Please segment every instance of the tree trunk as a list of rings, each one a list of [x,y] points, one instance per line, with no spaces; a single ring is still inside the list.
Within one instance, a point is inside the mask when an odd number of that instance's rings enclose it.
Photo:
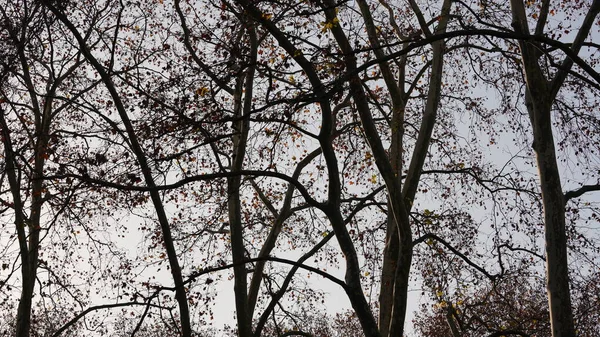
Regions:
[[[240,196],[241,176],[228,177],[228,210],[232,250],[232,260],[234,264],[234,286],[236,309],[236,316],[238,324],[238,337],[252,337],[252,320],[248,300],[248,280],[246,266],[243,262],[247,258],[245,253],[241,203]],[[234,109],[237,121],[234,125],[232,171],[239,171],[243,168],[243,164],[246,154],[247,141],[250,124],[249,118],[252,108],[253,87],[255,66],[258,44],[255,32],[251,24],[247,29],[251,50],[248,71],[238,79],[234,95]]]
[[[397,218],[390,213],[387,220],[385,245],[383,255],[379,300],[379,316],[378,325],[382,336],[388,336],[394,310],[394,297],[397,272],[397,267],[405,262],[397,260],[405,254],[400,254],[400,237],[398,231]],[[388,63],[384,61],[379,63],[383,79],[389,91],[392,104],[391,131],[391,142],[389,150],[389,161],[395,177],[401,177],[403,166],[403,157],[404,115],[406,104],[405,93],[403,89],[405,81],[403,68],[407,58],[403,57],[400,62],[400,77],[396,79]],[[359,5],[370,43],[377,58],[384,59],[386,56],[380,44],[376,26],[373,20],[370,7],[365,0],[357,0]],[[388,197],[387,210],[393,210],[394,201]]]
[[[551,126],[550,109],[540,110],[534,108],[532,124],[534,131],[534,148],[537,158],[544,211],[545,229],[547,286],[548,298],[553,337],[570,337],[575,335],[569,285],[568,256],[567,247],[565,215],[565,207]]]
[[[37,269],[37,265],[39,238],[39,231],[32,232],[33,226],[29,226],[30,235],[28,241],[26,230],[30,222],[25,217],[24,206],[22,202],[20,193],[21,187],[17,172],[16,157],[14,153],[10,136],[9,128],[4,115],[4,110],[0,108],[0,121],[2,129],[2,136],[6,166],[6,172],[13,198],[15,213],[15,223],[18,239],[20,252],[22,285],[21,296],[17,310],[16,337],[28,337],[30,334],[32,301],[35,282],[35,274]]]
[[[551,112],[554,100],[573,63],[572,59],[566,57],[554,78],[549,82],[539,64],[542,48],[528,41],[520,40],[519,43],[526,85],[526,96],[525,101],[533,131],[533,148],[536,154],[544,212],[546,255],[546,284],[553,337],[574,337],[575,332],[570,294],[564,196],[562,189],[553,136]],[[594,0],[571,47],[574,52],[578,53],[600,11],[600,1]],[[523,0],[511,0],[513,27],[516,32],[529,36],[529,28]],[[540,18],[537,23],[535,33],[542,35],[550,1],[545,1],[542,6]]]
[[[137,160],[145,181],[147,187],[151,189],[149,193],[160,225],[168,261],[175,288],[175,297],[178,304],[182,336],[185,337],[191,337],[192,333],[190,315],[187,295],[179,262],[168,218],[165,211],[160,192],[156,188],[156,184],[148,161],[139,141],[122,99],[110,75],[89,50],[85,40],[74,25],[65,14],[48,1],[42,2],[68,29],[73,34],[85,59],[91,64],[98,74],[107,89],[108,90],[123,123],[131,149]]]
[[[17,163],[17,157],[13,150],[9,127],[2,112],[1,123],[4,142],[7,174],[15,208],[15,222],[21,253],[21,267],[22,285],[21,296],[17,311],[16,337],[29,337],[31,328],[31,312],[36,279],[39,255],[41,211],[44,193],[43,178],[47,146],[48,146],[51,120],[53,99],[55,91],[61,80],[59,79],[52,84],[42,107],[37,97],[35,86],[29,72],[29,65],[23,49],[19,48],[18,55],[23,73],[23,78],[27,87],[32,104],[35,123],[35,136],[30,140],[33,145],[34,160],[33,171],[30,177],[30,183],[31,203],[29,211],[29,218],[26,217],[25,206],[22,201],[20,191],[23,183],[19,180],[20,175]],[[25,228],[29,236],[26,238]]]

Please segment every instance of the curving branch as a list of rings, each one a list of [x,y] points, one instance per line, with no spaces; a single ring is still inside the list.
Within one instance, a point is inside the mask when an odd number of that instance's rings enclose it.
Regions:
[[[90,307],[80,313],[68,322],[55,332],[52,335],[52,337],[57,337],[61,335],[65,331],[76,323],[82,318],[88,314],[92,312],[104,309],[110,309],[114,308],[141,305],[149,307],[153,307],[163,309],[171,309],[166,307],[149,303],[133,301],[134,302],[129,302],[109,304],[99,305]]]
[[[569,191],[564,194],[564,201],[565,203],[569,201],[570,199],[577,198],[588,192],[596,191],[600,191],[600,184],[595,184],[593,185],[586,185],[582,186],[578,189]]]
[[[226,264],[221,266],[202,269],[189,275],[184,284],[190,283],[194,281],[199,277],[206,274],[218,271],[229,269],[237,266],[244,265],[248,263],[266,261],[271,261],[290,265],[312,272],[329,280],[343,288],[345,292],[349,290],[345,282],[333,276],[332,275],[317,268],[309,266],[297,261],[286,259],[269,256],[259,257],[247,259],[237,263]],[[174,290],[174,287],[163,287],[160,289],[169,290]]]
[[[546,261],[546,257],[533,251],[525,248],[515,247],[510,246],[512,245],[504,244],[500,244],[502,245],[498,246],[498,249],[503,248],[505,248],[511,251],[520,251],[528,253],[542,260],[542,261]]]
[[[299,266],[294,266],[288,273],[284,281],[279,290],[275,293],[273,295],[270,302],[261,315],[256,326],[254,334],[255,337],[260,337],[263,329],[270,315],[285,293],[294,276],[296,272],[299,268]],[[328,242],[333,238],[334,234],[332,231],[331,233],[327,234],[323,239],[308,252],[301,257],[297,262],[302,263],[311,257],[317,252]]]
[[[413,246],[424,242],[429,239],[435,240],[443,245],[453,253],[458,256],[469,265],[487,277],[490,281],[494,282],[499,275],[495,274],[491,274],[482,267],[478,265],[471,260],[464,254],[459,251],[446,241],[440,237],[432,233],[428,233],[420,237],[413,241]]]
[[[411,51],[421,47],[426,46],[438,40],[448,40],[460,37],[477,36],[484,36],[493,37],[510,40],[518,40],[542,43],[561,51],[578,66],[597,82],[600,83],[600,73],[584,60],[577,53],[571,49],[572,44],[558,41],[542,35],[528,35],[520,33],[499,31],[488,29],[469,29],[436,34],[425,38],[420,36],[416,37],[411,41],[402,41],[401,43],[411,42],[410,44],[401,50],[381,58],[376,58],[367,62],[347,73],[338,80],[342,82],[348,81],[354,74],[358,74],[381,62],[391,60],[407,54]],[[389,47],[394,45],[392,44],[381,47]]]
[[[255,170],[241,170],[237,171],[210,173],[200,175],[190,176],[170,184],[150,186],[128,185],[107,181],[91,177],[87,175],[70,174],[54,175],[46,176],[41,179],[49,180],[56,179],[75,178],[87,183],[94,184],[103,187],[107,187],[127,191],[151,192],[169,190],[181,187],[193,182],[211,180],[219,178],[225,178],[239,176],[251,176],[256,177],[263,176],[277,178],[285,181],[293,185],[302,195],[308,203],[320,209],[322,208],[322,203],[313,198],[305,187],[297,179],[281,173],[269,171]]]

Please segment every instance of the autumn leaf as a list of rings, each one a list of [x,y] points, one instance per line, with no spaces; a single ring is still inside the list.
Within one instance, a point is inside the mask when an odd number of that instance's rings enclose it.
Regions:
[[[209,93],[210,89],[209,89],[206,87],[201,87],[197,89],[196,89],[195,93],[199,96],[204,96]]]
[[[375,174],[373,174],[370,179],[369,179],[371,183],[376,184],[377,182],[377,175]]]

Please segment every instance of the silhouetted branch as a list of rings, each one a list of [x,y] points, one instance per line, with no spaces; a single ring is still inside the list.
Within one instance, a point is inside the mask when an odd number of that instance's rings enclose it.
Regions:
[[[478,265],[472,261],[464,254],[459,251],[450,244],[438,236],[432,233],[428,233],[420,237],[413,241],[413,246],[426,241],[426,240],[431,239],[435,240],[443,245],[453,253],[458,256],[462,259],[469,265],[486,276],[489,280],[490,279],[493,283],[499,275],[493,275],[488,272],[483,268]]]
[[[569,191],[565,193],[564,197],[565,203],[571,199],[579,197],[584,194],[588,192],[595,191],[600,191],[600,184],[597,184],[593,185],[585,185],[575,190]]]
[[[166,307],[157,305],[149,303],[139,302],[130,302],[107,304],[90,307],[83,311],[68,322],[64,325],[51,336],[54,337],[60,336],[60,334],[72,326],[83,317],[91,312],[104,309],[108,309],[138,305],[141,305],[149,307],[154,307],[164,309],[169,309]]]

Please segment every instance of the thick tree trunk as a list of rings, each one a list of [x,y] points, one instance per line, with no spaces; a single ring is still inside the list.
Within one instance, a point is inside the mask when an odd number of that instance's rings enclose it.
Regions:
[[[544,212],[546,263],[546,282],[553,337],[575,337],[575,332],[570,294],[564,196],[562,189],[553,136],[551,111],[553,103],[560,88],[563,84],[573,63],[569,57],[564,59],[559,70],[552,80],[548,80],[540,66],[539,61],[543,49],[531,42],[520,39],[519,43],[526,84],[526,103],[533,131],[533,148],[536,154]],[[588,35],[597,15],[600,11],[600,1],[594,0],[571,47],[574,52],[578,53]],[[512,25],[516,32],[529,36],[529,29],[526,11],[522,0],[511,0],[512,18]],[[535,34],[542,34],[548,10],[549,2],[545,1],[535,29]]]
[[[528,106],[534,137],[533,148],[536,154],[542,197],[544,216],[546,251],[546,272],[547,290],[551,324],[553,337],[574,337],[575,333],[570,295],[568,261],[564,199],[556,156],[551,121],[551,99],[540,93],[536,98],[531,97]]]
[[[571,301],[570,296],[567,243],[565,225],[565,206],[551,129],[550,117],[540,125],[537,125],[537,130],[534,129],[534,149],[537,156],[544,211],[546,248],[547,288],[553,337],[566,337],[575,336]],[[549,117],[549,112],[545,115]]]
[[[22,263],[22,285],[21,296],[17,312],[17,322],[16,337],[26,337],[30,336],[31,324],[31,314],[33,297],[37,272],[37,268],[39,255],[39,216],[37,220],[33,220],[29,226],[29,235],[28,246],[27,263]]]
[[[398,265],[399,247],[399,240],[397,228],[394,217],[388,215],[386,234],[386,238],[383,256],[379,301],[379,320],[378,322],[382,336],[387,336],[389,331],[390,322],[394,303],[394,288],[396,273],[396,266]],[[388,201],[388,209],[391,209],[391,205]]]
[[[383,255],[379,300],[380,309],[378,322],[382,336],[388,336],[394,304],[394,294],[397,266],[400,265],[398,259],[400,255],[400,238],[398,232],[398,227],[395,216],[388,216],[387,220],[386,237],[385,245]],[[401,102],[401,107],[395,108],[393,113],[391,125],[392,133],[392,142],[389,150],[392,169],[397,177],[402,175],[402,157],[403,145],[404,102]],[[390,211],[393,207],[391,200],[388,200],[388,208]]]
[[[247,281],[246,265],[242,262],[246,259],[243,238],[243,226],[241,216],[241,206],[240,195],[241,177],[228,178],[228,191],[229,197],[228,206],[230,229],[232,252],[232,260],[235,265],[233,269],[234,273],[234,288],[236,312],[236,316],[238,327],[238,336],[243,337],[248,337],[252,335],[251,326],[251,319],[248,312]]]

